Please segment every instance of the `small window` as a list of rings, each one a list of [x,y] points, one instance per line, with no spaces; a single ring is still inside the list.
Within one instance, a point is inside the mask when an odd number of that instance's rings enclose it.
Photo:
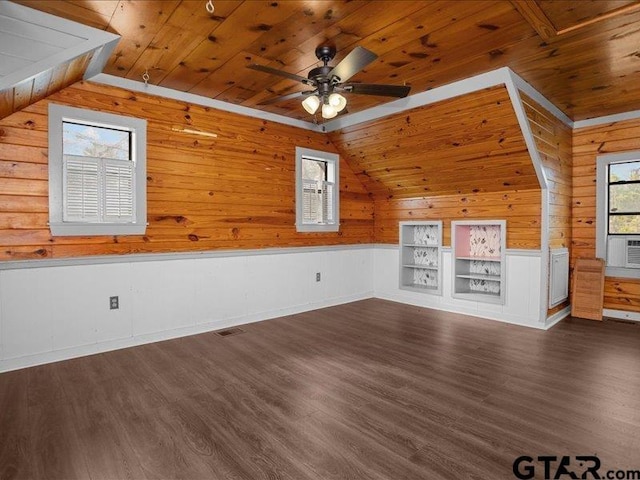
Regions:
[[[119,235],[144,233],[146,226],[146,121],[122,116],[56,105],[51,104],[49,111],[49,133],[50,223],[52,235]]]
[[[640,161],[613,163],[608,164],[608,219],[607,226],[609,235],[631,235],[640,234]]]
[[[339,210],[338,179],[339,155],[297,147],[296,152],[296,224],[298,232],[325,231],[339,231],[339,226],[338,214]]]

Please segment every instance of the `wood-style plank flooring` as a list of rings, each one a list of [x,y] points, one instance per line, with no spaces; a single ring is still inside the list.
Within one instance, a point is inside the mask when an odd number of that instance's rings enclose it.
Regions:
[[[245,333],[224,337],[210,333],[0,374],[0,478],[69,479],[368,479],[513,479],[512,463],[519,455],[598,455],[605,469],[640,469],[640,325],[568,319],[547,332],[379,300],[368,300],[243,326]]]

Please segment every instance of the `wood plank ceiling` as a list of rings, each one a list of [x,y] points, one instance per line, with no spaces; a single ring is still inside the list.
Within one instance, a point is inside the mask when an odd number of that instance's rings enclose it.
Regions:
[[[244,68],[254,62],[306,76],[307,71],[318,64],[314,51],[318,45],[331,43],[339,50],[333,65],[358,44],[379,54],[379,59],[353,78],[354,82],[404,84],[411,85],[413,94],[507,65],[575,120],[640,109],[640,1],[616,0],[582,1],[538,0],[444,0],[414,1],[272,0],[266,1],[214,0],[215,12],[211,16],[205,9],[206,0],[70,0],[53,2],[45,0],[19,0],[21,4],[116,33],[123,36],[104,72],[140,81],[145,70],[150,74],[150,83],[306,120],[312,119],[295,100],[262,107],[259,103],[271,97],[305,89],[300,83]],[[389,98],[350,94],[348,111],[355,112],[385,103]]]

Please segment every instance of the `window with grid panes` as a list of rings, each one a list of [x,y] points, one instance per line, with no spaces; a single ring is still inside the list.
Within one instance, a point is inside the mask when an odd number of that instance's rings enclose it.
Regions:
[[[53,235],[120,235],[145,233],[146,224],[146,121],[129,117],[51,104],[49,112],[50,161],[49,166],[50,188],[50,226]]]
[[[338,213],[339,209],[338,165],[339,155],[297,147],[296,152],[296,219],[297,231],[305,232],[316,231],[338,231],[339,227]]]

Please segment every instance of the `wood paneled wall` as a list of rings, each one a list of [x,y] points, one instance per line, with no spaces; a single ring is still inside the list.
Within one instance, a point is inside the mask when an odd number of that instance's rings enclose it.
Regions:
[[[554,116],[529,97],[521,93],[523,103],[547,180],[550,198],[549,213],[549,248],[557,248],[562,247],[571,248],[571,205],[572,183],[572,129]]]
[[[539,190],[531,190],[500,192],[474,193],[466,195],[447,195],[406,199],[395,199],[375,200],[375,242],[380,243],[398,243],[398,222],[406,220],[443,220],[443,243],[446,247],[451,244],[450,235],[450,220],[491,219],[507,219],[507,248],[532,249],[540,249],[540,238],[541,198]]]
[[[572,214],[572,262],[579,257],[594,257],[596,249],[596,156],[604,154],[640,150],[640,119],[608,123],[603,125],[574,130],[573,139],[573,191]],[[640,311],[640,280],[607,277],[605,281],[604,308],[620,310]]]
[[[258,119],[86,82],[80,82],[0,121],[0,260],[114,254],[177,252],[201,250],[368,243],[373,241],[373,200],[343,159],[340,166],[341,226],[338,233],[295,233],[295,145],[334,152],[335,148],[325,135]],[[47,106],[51,102],[145,118],[148,122],[148,228],[144,236],[52,237],[48,228]],[[171,128],[183,126],[216,133],[217,138],[174,132]]]
[[[443,101],[379,119],[344,128],[329,135],[332,141],[351,165],[358,177],[377,200],[388,198],[412,198],[492,192],[539,189],[538,180],[506,88],[498,86]]]
[[[509,248],[540,249],[540,230],[541,200],[538,180],[506,88],[497,86],[343,129],[330,133],[330,138],[375,199],[375,241],[379,243],[398,243],[398,221],[440,219],[444,221],[444,245],[450,245],[450,221],[461,219],[507,219],[507,244]]]
[[[572,172],[572,129],[554,116],[539,104],[529,97],[521,92],[522,101],[536,145],[537,149],[548,184],[549,204],[548,214],[549,230],[549,248],[571,247],[571,216]],[[558,312],[570,304],[568,300],[548,310],[548,315]]]

